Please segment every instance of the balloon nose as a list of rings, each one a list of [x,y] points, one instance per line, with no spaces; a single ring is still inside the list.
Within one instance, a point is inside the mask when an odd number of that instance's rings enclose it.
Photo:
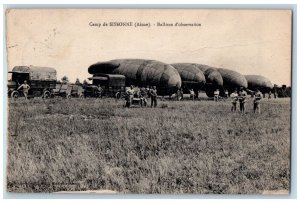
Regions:
[[[181,88],[181,83],[182,85],[181,79],[179,75],[173,75],[173,76],[169,78],[168,82],[168,86],[171,87]]]
[[[195,81],[201,86],[205,84],[206,82],[206,80],[204,74],[201,72],[200,72],[196,74]]]
[[[221,75],[218,71],[213,71],[215,72],[211,72],[208,76],[208,79],[213,85],[218,86],[223,86],[223,79]]]

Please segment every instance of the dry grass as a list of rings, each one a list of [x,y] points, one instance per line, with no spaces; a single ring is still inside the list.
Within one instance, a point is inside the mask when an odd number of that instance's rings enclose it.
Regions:
[[[254,115],[248,108],[248,114],[230,113],[230,102],[196,101],[185,101],[179,102],[169,101],[159,102],[159,108],[154,109],[148,108],[122,108],[122,102],[117,103],[113,100],[107,99],[102,100],[96,99],[55,99],[44,102],[40,100],[10,102],[8,137],[7,190],[15,192],[45,192],[87,190],[110,190],[126,193],[170,193],[174,194],[189,193],[209,193],[248,194],[259,193],[263,190],[289,190],[290,176],[290,99],[262,100],[262,115]],[[250,100],[246,107],[252,107]],[[16,131],[16,121],[20,121]],[[11,136],[15,131],[18,136]]]

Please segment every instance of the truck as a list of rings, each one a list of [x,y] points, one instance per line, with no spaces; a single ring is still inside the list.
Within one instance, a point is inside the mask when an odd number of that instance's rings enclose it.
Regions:
[[[92,94],[99,96],[99,92],[98,94],[96,93],[99,86],[102,88],[101,96],[112,97],[119,98],[123,97],[123,96],[125,92],[125,77],[124,75],[114,74],[105,74],[97,73],[99,74],[94,74],[93,77],[87,79],[92,80],[92,84],[85,87],[85,96]],[[88,87],[90,86],[91,88]]]
[[[8,72],[11,76],[8,82],[8,97],[16,99],[21,96],[24,96],[21,89],[19,91],[18,88],[19,86],[24,83],[25,79],[30,87],[28,94],[28,97],[31,98],[35,97],[50,98],[54,89],[55,89],[57,78],[57,74],[55,69],[50,67],[45,67],[33,66],[15,66],[12,70]]]

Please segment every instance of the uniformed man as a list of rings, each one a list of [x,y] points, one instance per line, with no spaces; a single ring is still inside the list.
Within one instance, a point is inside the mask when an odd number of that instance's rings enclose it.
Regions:
[[[271,96],[272,92],[270,90],[268,94],[268,99],[271,99]]]
[[[181,88],[178,88],[176,95],[177,96],[177,100],[180,101],[182,98],[182,93]]]
[[[262,93],[257,89],[256,89],[254,97],[254,113],[258,112],[260,114],[261,111],[260,106],[260,102],[262,98]]]
[[[153,87],[150,92],[151,96],[151,107],[156,107],[157,105],[157,93],[156,86],[153,86]]]
[[[27,83],[26,79],[23,84],[18,87],[17,90],[20,90],[22,88],[23,93],[25,97],[26,100],[28,98],[28,94],[30,87]]]
[[[245,105],[247,93],[242,86],[240,89],[239,95],[238,99],[239,97],[240,108],[240,112],[244,113],[245,111]]]
[[[183,99],[183,89],[181,87],[180,90],[181,99]]]
[[[219,93],[220,95],[219,89],[216,89],[214,92],[214,101],[217,102],[219,101]]]
[[[131,84],[130,88],[127,89],[126,94],[126,106],[129,107],[131,106],[133,100],[134,90],[132,85]]]
[[[236,111],[236,107],[238,99],[238,97],[237,90],[235,90],[230,96],[232,100],[232,104],[231,111]]]
[[[147,93],[147,97],[150,98],[151,96],[150,92],[150,88],[148,84],[146,88]]]
[[[225,91],[225,97],[228,98],[229,97],[229,93],[227,89]]]
[[[190,97],[194,102],[195,97],[195,93],[193,89],[191,89],[190,92]]]
[[[99,98],[102,98],[103,89],[102,88],[99,84],[97,88],[98,92]]]
[[[278,96],[277,90],[275,88],[274,90],[274,98],[276,99]]]
[[[141,106],[147,106],[147,95],[148,93],[146,88],[142,87],[140,90],[141,104]]]
[[[137,85],[134,90],[134,98],[140,98],[140,93],[141,95],[140,89]]]

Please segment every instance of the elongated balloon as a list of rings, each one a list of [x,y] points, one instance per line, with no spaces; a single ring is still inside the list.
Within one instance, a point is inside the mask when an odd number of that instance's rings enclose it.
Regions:
[[[204,75],[202,71],[197,68],[194,64],[188,63],[174,63],[176,64],[171,64],[179,73],[181,77],[182,83],[184,87],[184,88],[189,89],[199,90],[205,86],[206,80]]]
[[[126,76],[126,85],[135,85],[140,87],[144,86],[156,86],[160,95],[166,95],[174,93],[181,87],[181,79],[179,74],[177,70],[172,66],[155,60],[135,59],[119,59],[103,62],[99,62],[92,65],[88,68],[88,72],[91,74],[97,75],[97,73],[112,74],[120,74]]]
[[[218,70],[221,75],[223,79],[223,86],[225,90],[226,88],[229,92],[233,92],[235,89],[239,89],[241,87],[247,88],[248,87],[248,83],[245,77],[241,74],[235,71],[227,69],[221,68],[216,69]]]
[[[269,79],[263,76],[259,75],[245,75],[245,77],[248,83],[248,89],[253,90],[253,91],[257,89],[265,93],[270,91],[273,87],[273,85]]]

